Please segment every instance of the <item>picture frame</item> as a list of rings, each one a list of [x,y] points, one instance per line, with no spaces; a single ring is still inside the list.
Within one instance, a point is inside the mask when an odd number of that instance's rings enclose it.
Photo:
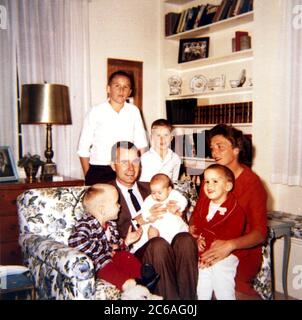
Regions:
[[[197,38],[181,39],[179,45],[178,63],[183,63],[191,61],[196,60],[207,58],[208,58],[209,48],[209,37],[198,37],[200,38]]]
[[[2,182],[13,181],[17,181],[18,179],[18,175],[15,161],[14,160],[13,154],[10,147],[8,146],[0,146],[0,183]]]

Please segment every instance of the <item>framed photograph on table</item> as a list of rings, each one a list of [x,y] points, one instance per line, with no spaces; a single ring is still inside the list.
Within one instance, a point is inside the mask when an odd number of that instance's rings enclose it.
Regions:
[[[178,63],[182,63],[200,59],[203,59],[208,57],[209,49],[209,37],[203,37],[201,38],[181,39],[180,41],[179,48]]]
[[[0,146],[0,182],[14,181],[18,180],[18,175],[16,166],[11,149],[9,146]]]

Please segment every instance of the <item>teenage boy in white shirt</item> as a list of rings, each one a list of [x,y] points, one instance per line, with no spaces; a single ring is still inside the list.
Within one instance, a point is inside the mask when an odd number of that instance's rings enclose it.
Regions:
[[[126,140],[133,142],[139,149],[142,154],[148,145],[144,126],[139,109],[134,105],[126,102],[132,91],[133,85],[133,80],[129,74],[124,71],[119,70],[111,74],[107,84],[108,101],[99,105],[93,107],[88,113],[84,121],[79,143],[78,152],[85,177],[86,186],[98,183],[105,183],[115,179],[115,173],[110,166],[111,156],[111,148],[117,141]]]

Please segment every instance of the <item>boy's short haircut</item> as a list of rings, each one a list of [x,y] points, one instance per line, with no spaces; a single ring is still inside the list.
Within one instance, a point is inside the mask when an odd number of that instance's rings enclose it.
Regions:
[[[84,195],[83,198],[83,202],[82,200],[83,207],[86,211],[90,212],[91,205],[96,198],[101,196],[101,197],[105,195],[106,191],[109,189],[106,187],[110,185],[108,185],[99,183],[91,186],[86,190]]]
[[[163,119],[158,119],[154,121],[151,126],[151,130],[157,127],[164,127],[168,128],[171,133],[173,130],[173,126],[167,121],[169,120]]]
[[[150,181],[150,185],[158,183],[163,183],[164,187],[172,187],[173,189],[173,184],[171,180],[166,174],[160,173],[159,174],[155,174],[151,179]]]
[[[135,89],[134,82],[133,74],[127,72],[123,70],[119,70],[114,72],[113,72],[110,76],[108,80],[108,85],[112,85],[111,84],[114,78],[118,76],[122,76],[128,78],[132,91]]]
[[[217,164],[213,164],[209,166],[203,171],[205,172],[210,169],[216,170],[220,171],[224,175],[228,182],[231,182],[233,184],[233,188],[235,184],[235,178],[234,174],[231,169],[223,165]]]

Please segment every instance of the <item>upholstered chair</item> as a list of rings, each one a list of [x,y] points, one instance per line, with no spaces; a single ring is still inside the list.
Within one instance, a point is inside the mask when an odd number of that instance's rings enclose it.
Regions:
[[[17,200],[19,223],[20,230],[19,243],[21,247],[25,264],[30,270],[33,276],[38,299],[98,299],[102,300],[109,299],[120,299],[120,292],[114,286],[107,282],[95,278],[94,268],[91,259],[85,254],[75,249],[68,246],[68,238],[76,221],[80,218],[83,212],[82,199],[86,187],[59,187],[55,188],[45,188],[28,190],[19,196]]]

